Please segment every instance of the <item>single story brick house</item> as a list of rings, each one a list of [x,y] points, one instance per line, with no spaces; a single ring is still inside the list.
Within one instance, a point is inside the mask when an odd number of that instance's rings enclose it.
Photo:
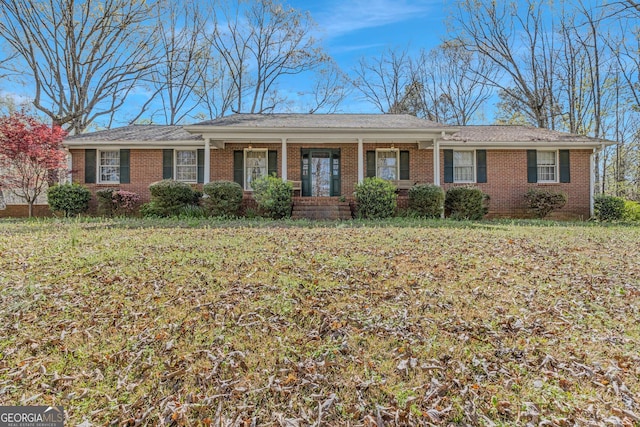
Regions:
[[[378,176],[392,181],[399,189],[401,205],[406,203],[406,190],[416,183],[433,183],[446,189],[460,185],[473,185],[490,195],[489,217],[527,217],[524,195],[530,187],[565,192],[568,196],[567,206],[553,214],[558,218],[588,219],[592,215],[594,184],[594,154],[606,141],[543,129],[523,126],[476,126],[452,127],[408,115],[350,114],[237,114],[186,126],[134,125],[68,137],[64,142],[71,155],[72,180],[88,187],[94,192],[102,188],[116,188],[139,193],[144,201],[149,201],[149,184],[168,177],[198,186],[215,180],[234,180],[244,187],[247,202],[251,201],[251,183],[255,178],[273,173],[294,183],[294,205],[315,208],[322,205],[338,205],[350,200],[356,184],[368,176]]]

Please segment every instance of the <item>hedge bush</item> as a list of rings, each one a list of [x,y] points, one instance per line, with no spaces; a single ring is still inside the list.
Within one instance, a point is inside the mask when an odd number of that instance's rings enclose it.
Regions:
[[[145,205],[141,209],[141,213],[145,216],[177,216],[185,206],[192,205],[198,205],[202,193],[193,190],[189,184],[183,182],[172,180],[162,180],[148,186],[151,194],[151,202]]]
[[[116,190],[109,188],[97,190],[96,192],[97,204],[97,211],[98,215],[102,216],[109,217],[113,216],[116,208],[113,198],[113,195]]]
[[[144,217],[159,217],[172,216],[166,214],[166,210],[162,207],[160,207],[155,201],[151,201],[146,203],[141,206],[139,210],[140,214]],[[179,211],[175,213],[176,217],[179,213]]]
[[[430,184],[419,184],[410,188],[408,192],[408,205],[410,212],[418,216],[428,218],[440,218],[443,211],[444,205],[445,194],[441,187]]]
[[[56,185],[49,187],[47,192],[48,204],[53,211],[63,211],[67,217],[86,212],[89,207],[89,202],[91,198],[91,192],[86,188],[77,184],[64,184],[62,185]]]
[[[619,197],[604,195],[599,195],[594,198],[594,217],[600,221],[618,221],[624,219],[625,209],[625,200]]]
[[[445,216],[458,220],[480,220],[487,214],[488,208],[489,196],[477,188],[469,187],[454,187],[447,190],[445,197]]]
[[[555,210],[560,209],[566,205],[567,199],[567,194],[560,192],[554,192],[531,188],[524,196],[529,209],[533,212],[536,217],[541,219],[545,217]]]
[[[359,218],[378,219],[391,217],[395,214],[397,206],[397,200],[396,187],[389,181],[376,177],[369,177],[356,185],[354,196],[357,206],[357,215]]]
[[[634,201],[626,200],[624,210],[624,219],[628,221],[640,221],[640,203]]]
[[[203,199],[204,206],[210,215],[215,216],[235,216],[239,215],[242,206],[243,194],[243,190],[242,186],[235,182],[229,181],[217,181],[205,184],[202,191],[208,196]]]
[[[253,191],[253,197],[257,204],[260,212],[266,216],[275,219],[287,218],[291,216],[293,201],[293,186],[291,182],[285,181],[280,178],[273,176],[266,176],[254,180],[251,184]]]
[[[141,197],[136,193],[123,190],[118,190],[112,194],[112,198],[115,209],[115,213],[119,215],[128,215],[132,214],[137,210],[140,205]]]

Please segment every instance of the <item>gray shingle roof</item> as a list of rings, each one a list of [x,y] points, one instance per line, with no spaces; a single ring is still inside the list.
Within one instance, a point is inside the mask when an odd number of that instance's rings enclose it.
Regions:
[[[181,126],[157,125],[130,125],[125,127],[115,128],[71,136],[65,139],[68,141],[102,141],[106,142],[121,141],[183,141],[187,140],[202,141],[201,135],[194,135],[188,132]]]
[[[237,114],[198,123],[192,126],[218,126],[248,128],[343,128],[396,129],[442,129],[450,127],[429,120],[421,119],[411,115],[397,114]]]
[[[451,135],[445,136],[444,141],[479,142],[588,142],[592,143],[603,142],[603,140],[574,134],[539,128],[528,126],[504,125],[470,125],[470,126],[459,127],[459,131]]]
[[[371,114],[237,114],[188,126],[193,133],[187,132],[183,126],[155,125],[133,125],[71,136],[65,139],[70,142],[79,143],[90,142],[94,143],[109,142],[141,142],[204,141],[197,131],[197,127],[222,127],[242,129],[275,129],[279,128],[300,129],[368,129],[372,130],[385,129],[446,130],[447,134],[442,140],[452,142],[523,143],[548,142],[571,143],[585,143],[593,145],[609,141],[567,133],[527,126],[495,125],[477,125],[458,127],[452,127],[409,115]]]

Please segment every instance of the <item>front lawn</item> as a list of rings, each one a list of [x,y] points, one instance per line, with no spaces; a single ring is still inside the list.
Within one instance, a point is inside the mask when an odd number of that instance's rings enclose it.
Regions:
[[[640,425],[640,228],[578,224],[484,222],[470,223],[403,221],[384,223],[307,223],[260,221],[153,222],[149,220],[29,221],[0,221],[0,405],[64,405],[71,426],[86,421],[98,425],[362,425],[441,424],[504,425]]]

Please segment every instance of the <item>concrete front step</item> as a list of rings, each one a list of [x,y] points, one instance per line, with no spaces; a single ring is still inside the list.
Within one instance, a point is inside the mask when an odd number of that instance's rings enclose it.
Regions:
[[[335,199],[331,205],[325,200],[319,200],[313,203],[313,201],[301,199],[304,201],[295,200],[292,215],[293,219],[333,220],[346,220],[351,219],[351,209],[348,202],[340,202]]]

